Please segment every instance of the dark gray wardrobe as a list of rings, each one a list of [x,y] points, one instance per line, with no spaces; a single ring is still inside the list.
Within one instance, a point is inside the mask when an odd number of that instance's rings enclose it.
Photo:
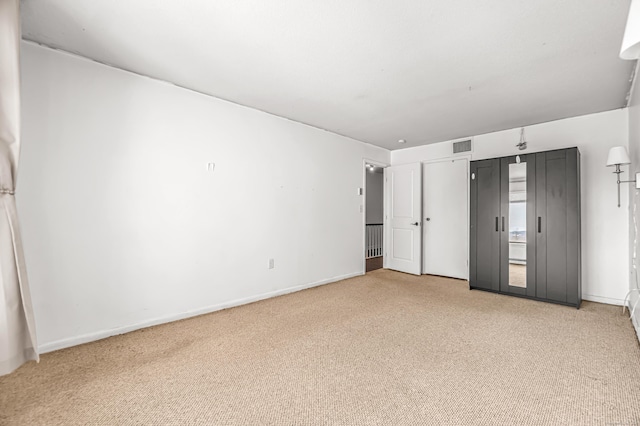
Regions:
[[[577,148],[565,149],[519,155],[471,162],[470,179],[470,253],[469,272],[470,288],[496,292],[579,307],[581,302],[580,179],[580,154]]]

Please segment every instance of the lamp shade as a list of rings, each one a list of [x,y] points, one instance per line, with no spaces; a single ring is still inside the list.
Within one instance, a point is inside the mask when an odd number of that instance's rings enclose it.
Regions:
[[[632,0],[630,8],[620,54],[620,58],[628,60],[634,60],[640,58],[640,0]]]
[[[624,146],[618,146],[610,149],[607,162],[607,166],[621,165],[625,165],[630,164],[630,159],[626,149]]]

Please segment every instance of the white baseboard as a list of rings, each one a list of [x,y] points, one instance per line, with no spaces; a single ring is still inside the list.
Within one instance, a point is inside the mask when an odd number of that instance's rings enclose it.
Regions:
[[[585,300],[613,305],[624,306],[624,300],[604,297],[589,295],[583,295],[583,300]],[[635,329],[639,342],[640,340],[640,314],[636,312],[634,316],[631,320],[632,324]],[[631,300],[627,300],[627,307],[629,314],[631,310]]]
[[[583,294],[582,299],[584,300],[601,303],[606,304],[621,306],[625,305],[624,304],[624,300],[623,299],[611,298],[593,295]]]
[[[291,293],[327,284],[363,275],[363,271],[347,274],[311,283],[292,287],[245,298],[230,301],[185,312],[178,313],[147,320],[133,324],[106,330],[99,331],[63,339],[43,344],[39,346],[39,353],[46,353],[102,339],[161,324],[197,316],[258,301]]]
[[[640,309],[640,303],[636,306],[636,310],[631,318],[632,325],[635,329],[639,342],[640,340],[640,311],[637,310]],[[637,298],[634,302],[633,297],[628,299],[627,306],[628,311],[630,315],[632,310],[634,307],[635,303],[637,303]]]
[[[640,343],[640,319],[638,319],[639,315],[636,313],[632,319],[631,317],[631,321],[635,329],[639,341]]]

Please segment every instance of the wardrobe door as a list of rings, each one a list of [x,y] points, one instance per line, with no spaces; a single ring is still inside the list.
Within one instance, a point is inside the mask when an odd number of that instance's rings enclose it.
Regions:
[[[500,233],[499,229],[500,203],[500,163],[499,159],[486,160],[471,162],[470,202],[470,287],[496,291],[499,291],[500,266]]]
[[[535,155],[519,155],[501,158],[501,201],[500,234],[501,245],[500,258],[500,292],[532,297],[536,296],[535,210]]]
[[[580,224],[578,158],[577,148],[567,149],[536,154],[536,211],[537,227],[536,232],[537,276],[536,297],[573,305],[579,305]]]

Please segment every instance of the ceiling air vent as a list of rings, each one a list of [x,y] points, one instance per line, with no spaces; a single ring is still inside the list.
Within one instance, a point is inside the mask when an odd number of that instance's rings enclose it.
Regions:
[[[459,153],[470,152],[471,150],[471,140],[469,139],[470,140],[466,140],[455,142],[453,144],[453,152],[454,154]]]

